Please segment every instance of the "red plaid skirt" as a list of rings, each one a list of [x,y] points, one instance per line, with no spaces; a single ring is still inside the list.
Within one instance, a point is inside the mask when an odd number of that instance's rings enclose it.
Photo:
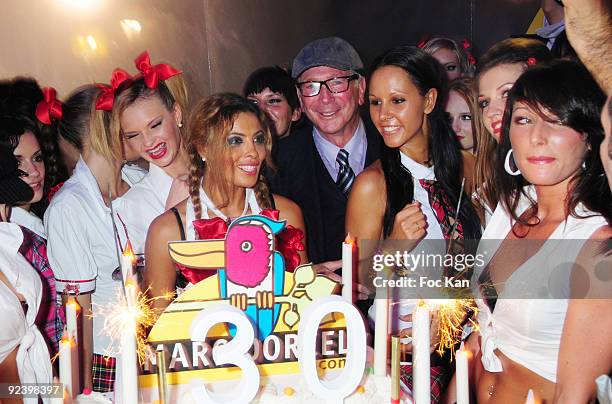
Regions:
[[[93,354],[92,374],[93,382],[93,391],[104,393],[114,391],[114,387],[116,371],[116,359],[113,357],[109,357],[97,354]]]
[[[452,371],[449,371],[449,366],[431,366],[431,373],[430,381],[431,389],[431,403],[436,404],[438,403],[448,384],[452,375]],[[412,392],[413,390],[412,365],[401,365],[400,370],[400,379]]]

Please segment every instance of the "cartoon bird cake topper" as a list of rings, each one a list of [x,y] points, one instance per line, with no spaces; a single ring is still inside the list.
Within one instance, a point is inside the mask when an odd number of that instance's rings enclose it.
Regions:
[[[283,295],[285,265],[283,256],[275,249],[275,237],[285,226],[285,221],[277,221],[261,215],[252,215],[239,218],[229,226],[224,240],[200,240],[169,243],[170,256],[177,263],[193,268],[218,270],[219,294],[220,299],[230,299],[231,304],[246,312],[258,331],[258,337],[262,339],[271,333],[278,319],[280,305],[274,302],[276,296]],[[255,298],[254,304],[250,301]]]

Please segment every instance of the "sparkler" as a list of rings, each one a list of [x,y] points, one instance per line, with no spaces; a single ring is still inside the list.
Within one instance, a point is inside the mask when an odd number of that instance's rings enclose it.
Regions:
[[[444,291],[450,296],[458,294],[457,298],[428,300],[428,303],[437,318],[437,331],[440,338],[440,342],[436,351],[439,355],[443,355],[446,349],[450,349],[452,355],[454,352],[455,343],[462,337],[463,329],[463,325],[469,312],[477,313],[477,307],[471,295],[468,290],[464,290],[458,291],[454,289]],[[463,177],[454,220],[450,233],[451,235],[447,250],[447,254],[452,251],[455,240],[454,236],[458,223],[459,214],[462,204],[462,197],[464,193],[465,181]],[[458,273],[456,277],[462,277],[467,271],[465,270]],[[468,320],[474,324],[473,319]]]
[[[454,240],[454,235],[458,224],[459,212],[461,207],[462,197],[464,192],[465,180],[465,176],[462,180],[460,192],[456,209],[455,214],[454,222],[451,229],[450,234],[450,239],[449,244],[447,249],[447,253],[448,253],[453,250],[452,249]]]
[[[167,299],[169,296],[161,296],[152,298],[147,295],[148,290],[144,292],[139,292],[134,277],[127,279],[125,286],[127,300],[128,304],[112,304],[106,307],[102,307],[100,311],[105,318],[104,328],[106,333],[111,339],[111,345],[105,355],[110,356],[114,356],[120,353],[119,342],[123,331],[137,324],[136,331],[136,348],[139,364],[143,365],[148,350],[146,330],[153,326],[157,319],[157,315],[153,308],[153,302],[158,299]],[[123,302],[121,290],[117,297],[118,302]]]
[[[443,355],[446,349],[451,350],[451,356],[454,352],[455,343],[460,340],[463,330],[463,326],[465,319],[469,312],[477,312],[477,308],[473,299],[438,299],[434,300],[428,300],[427,304],[432,308],[432,312],[436,313],[438,324],[436,328],[440,339],[439,345],[436,351],[439,355]],[[475,323],[470,318],[469,322]]]

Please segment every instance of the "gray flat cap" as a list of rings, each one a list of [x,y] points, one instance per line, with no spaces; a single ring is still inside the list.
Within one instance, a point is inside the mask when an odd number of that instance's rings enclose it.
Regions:
[[[319,39],[311,42],[304,46],[295,58],[293,62],[292,75],[294,79],[298,77],[305,71],[310,68],[320,66],[327,66],[341,70],[352,70],[362,74],[364,68],[363,63],[357,52],[348,42],[341,38],[337,37],[330,37]]]

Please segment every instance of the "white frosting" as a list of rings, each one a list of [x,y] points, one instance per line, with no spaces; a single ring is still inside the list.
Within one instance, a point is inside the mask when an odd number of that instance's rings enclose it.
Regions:
[[[79,394],[76,398],[76,404],[112,404],[113,402],[102,393],[96,392],[92,392],[87,395],[83,394]]]
[[[262,377],[262,386],[252,403],[269,404],[287,404],[320,402],[321,398],[314,395],[308,388],[303,378],[298,374],[272,376]],[[369,404],[390,402],[391,394],[391,380],[389,376],[382,377],[371,374],[365,374],[359,389],[343,401],[347,404]],[[196,404],[191,394],[194,385],[183,384],[185,385],[168,385],[169,402],[179,402],[183,404]],[[230,391],[238,382],[234,380],[230,380],[207,384],[207,388],[212,392],[222,393]],[[157,398],[157,387],[141,389],[143,403],[153,403]],[[412,404],[411,395],[403,392],[400,403]],[[332,379],[338,375],[339,370],[325,372],[324,379]]]

